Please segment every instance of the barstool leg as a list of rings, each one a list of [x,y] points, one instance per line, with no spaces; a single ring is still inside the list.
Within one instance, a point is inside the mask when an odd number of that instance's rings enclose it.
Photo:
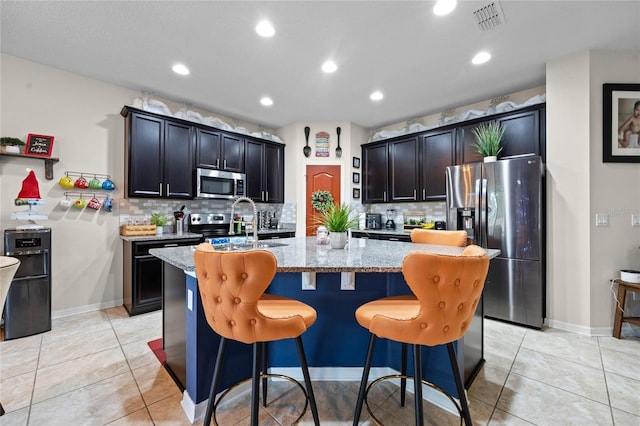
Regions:
[[[406,379],[405,377],[407,373],[407,344],[402,342],[402,346],[401,375],[403,376],[401,379],[401,385],[400,406],[403,407],[405,406],[406,386]]]
[[[462,381],[460,373],[458,369],[456,354],[455,349],[453,343],[448,343],[447,345],[449,356],[450,361],[459,398],[460,403],[461,405],[463,418],[466,426],[472,426],[472,422],[470,413],[468,405],[466,398],[465,391]]]
[[[307,390],[307,394],[311,408],[312,415],[314,420],[314,425],[319,426],[319,419],[317,407],[316,402],[308,369],[308,367],[301,337],[299,335],[296,339],[296,344],[299,358],[304,378],[305,383]]]
[[[253,351],[252,374],[252,381],[251,404],[251,426],[258,426],[258,412],[259,396],[260,374],[260,342],[255,342],[257,343],[253,343]]]
[[[360,385],[355,412],[354,415],[353,426],[357,426],[358,424],[362,409],[364,400],[364,397],[366,389],[371,365],[376,341],[376,336],[371,333],[368,350],[363,370],[363,374]]]
[[[268,356],[267,351],[268,347],[267,342],[261,342],[262,364],[262,374],[267,374],[268,367],[267,358]],[[263,406],[266,407],[267,405],[267,390],[268,378],[264,377],[262,380],[262,392]]]
[[[421,353],[421,346],[417,344],[414,344],[414,375],[415,419],[415,426],[423,426],[424,422],[423,417],[423,408],[422,383]]]
[[[211,385],[209,398],[206,411],[205,418],[203,425],[208,426],[211,424],[211,420],[214,406],[215,402],[216,390],[218,386],[220,380],[223,363],[224,352],[226,345],[227,340],[223,337],[221,337],[217,356]]]

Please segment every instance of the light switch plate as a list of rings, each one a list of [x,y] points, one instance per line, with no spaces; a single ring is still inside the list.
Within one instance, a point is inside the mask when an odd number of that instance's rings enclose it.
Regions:
[[[596,221],[595,226],[598,227],[604,227],[609,226],[609,215],[607,214],[596,214]]]
[[[631,225],[634,227],[640,227],[640,214],[632,214],[631,217]]]

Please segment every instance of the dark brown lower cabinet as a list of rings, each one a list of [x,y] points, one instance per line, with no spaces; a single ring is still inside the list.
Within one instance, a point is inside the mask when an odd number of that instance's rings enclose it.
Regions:
[[[181,246],[198,244],[201,240],[197,238],[189,238],[187,239],[176,239],[160,241],[124,241],[123,258],[124,263],[123,268],[124,273],[123,282],[123,305],[131,316],[162,309],[163,270],[163,261],[148,253],[150,249],[157,248]]]

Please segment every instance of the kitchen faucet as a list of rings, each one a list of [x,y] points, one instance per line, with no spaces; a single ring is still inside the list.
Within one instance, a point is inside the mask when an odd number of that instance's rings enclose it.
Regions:
[[[253,200],[247,197],[239,197],[232,203],[231,210],[231,217],[229,231],[229,235],[235,235],[234,228],[234,215],[235,207],[242,201],[247,201],[252,205],[253,209],[253,217],[252,221],[253,235],[253,248],[256,249],[258,244],[257,227],[257,208]]]

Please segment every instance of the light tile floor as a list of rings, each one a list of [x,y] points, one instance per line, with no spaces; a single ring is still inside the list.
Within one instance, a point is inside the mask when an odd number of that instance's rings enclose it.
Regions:
[[[0,418],[0,425],[189,425],[180,405],[181,393],[147,346],[147,342],[162,337],[161,312],[130,317],[119,307],[55,320],[51,332],[0,343],[0,399],[7,413]],[[475,425],[640,425],[640,338],[629,335],[620,340],[609,337],[588,337],[550,329],[537,331],[485,319],[485,365],[469,391],[470,404]],[[315,382],[314,387],[322,425],[351,425],[358,384],[353,382]],[[386,425],[413,425],[413,410],[410,394],[405,408],[398,407],[399,393],[397,387],[385,381],[369,398],[375,415]],[[287,389],[284,384],[274,383],[270,390],[273,399],[265,410],[261,408],[261,425],[289,425],[295,416],[292,411],[301,406],[300,394]],[[218,414],[222,425],[248,424],[248,393],[228,398]],[[459,420],[426,404],[426,425],[458,424]],[[312,424],[310,412],[306,412],[302,424]],[[363,409],[362,424],[373,424]]]

